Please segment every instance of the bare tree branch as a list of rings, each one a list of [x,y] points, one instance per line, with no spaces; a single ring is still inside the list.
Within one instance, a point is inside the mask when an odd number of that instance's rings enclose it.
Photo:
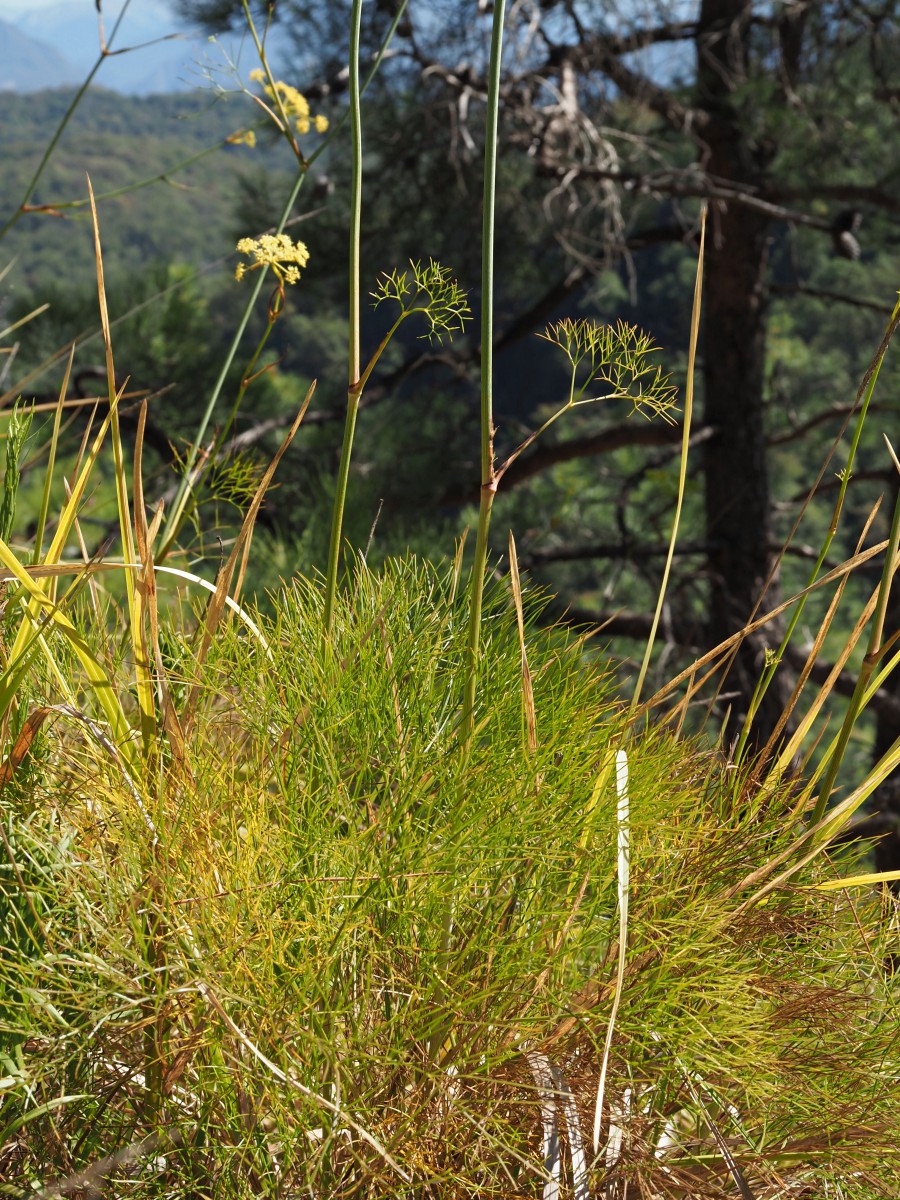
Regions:
[[[653,623],[653,614],[619,610],[607,612],[575,608],[570,608],[557,619],[557,623],[577,628],[591,627],[591,636],[612,638],[621,637],[644,641],[649,637]],[[666,622],[666,627],[679,646],[690,651],[699,651],[703,645],[701,625],[676,617]]]
[[[773,193],[763,193],[749,185],[743,188],[708,175],[698,173],[697,167],[649,172],[628,172],[591,163],[574,164],[570,162],[558,163],[546,155],[541,160],[542,169],[561,178],[574,176],[614,182],[632,194],[704,199],[736,204],[776,220],[832,232],[832,222],[777,203]]]
[[[767,193],[775,200],[791,201],[802,200],[831,199],[853,204],[864,204],[883,209],[890,212],[900,213],[900,199],[895,182],[893,191],[884,190],[882,185],[864,186],[845,184],[818,184],[814,187],[800,189],[786,188],[769,188]]]
[[[537,550],[519,555],[519,566],[524,569],[559,562],[588,561],[602,559],[626,559],[636,561],[665,557],[668,551],[667,544],[647,545],[630,544],[627,540],[613,543],[600,543],[581,546],[561,546],[543,550]],[[704,555],[709,551],[706,542],[687,542],[677,547],[676,552],[679,556]]]
[[[591,435],[583,436],[541,446],[526,457],[518,459],[503,476],[503,492],[558,464],[606,453],[629,446],[662,446],[679,444],[683,435],[681,426],[658,423],[640,425],[632,421],[626,421]],[[461,489],[451,488],[442,496],[442,503],[456,505],[478,501],[479,488],[470,484]],[[707,440],[713,433],[711,428],[702,427],[691,436],[690,445],[695,446]]]
[[[856,308],[871,310],[890,317],[892,310],[892,306],[842,293],[816,288],[801,284],[787,285],[773,283],[768,285],[768,289],[771,293],[779,295],[805,295],[813,298],[828,300],[849,305]]]
[[[771,447],[788,443],[801,439],[812,429],[835,420],[842,420],[857,410],[857,404],[835,405],[796,425],[791,429],[767,439],[767,445]],[[870,404],[868,412],[884,411],[884,406]]]
[[[614,543],[600,543],[581,546],[562,546],[519,554],[519,566],[526,569],[553,563],[610,559],[626,559],[632,561],[640,561],[666,557],[669,544],[641,545],[624,540]],[[812,561],[818,560],[819,551],[814,546],[795,544],[785,547],[779,543],[772,543],[770,547],[772,553]],[[676,546],[675,555],[679,557],[709,554],[710,548],[706,541],[683,542]]]
[[[601,72],[627,97],[645,105],[664,119],[668,125],[681,132],[702,129],[708,121],[708,116],[703,110],[686,106],[668,89],[660,86],[644,75],[625,65],[620,56],[641,48],[641,43],[634,40],[640,35],[636,34],[626,41],[604,36],[584,41],[576,47],[566,47],[551,54],[547,65],[552,71],[563,54],[569,57],[582,75],[597,71]]]

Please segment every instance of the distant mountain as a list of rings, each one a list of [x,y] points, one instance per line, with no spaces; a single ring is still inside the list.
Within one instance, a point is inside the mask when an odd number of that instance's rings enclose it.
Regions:
[[[249,39],[224,34],[215,46],[199,31],[181,26],[164,0],[138,0],[131,4],[113,43],[113,50],[139,47],[127,53],[110,55],[96,76],[97,85],[128,95],[164,94],[187,91],[204,83],[211,72],[227,87],[232,86],[227,74],[227,60],[247,64],[244,76],[257,63]],[[97,60],[99,49],[97,12],[93,0],[67,0],[63,3],[29,9],[7,22],[0,22],[0,89],[28,92],[82,80]],[[117,13],[111,4],[103,4],[104,35],[110,38]]]
[[[28,35],[20,28],[6,21],[0,21],[0,91],[28,92],[57,86],[77,81],[79,77],[79,68],[48,42]]]

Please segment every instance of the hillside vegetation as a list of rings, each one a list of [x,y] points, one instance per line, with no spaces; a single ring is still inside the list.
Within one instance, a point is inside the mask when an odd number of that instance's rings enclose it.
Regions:
[[[240,178],[251,171],[250,151],[243,146],[227,146],[178,171],[175,167],[215,146],[259,118],[242,95],[216,96],[214,92],[137,98],[94,88],[82,100],[43,176],[30,203],[53,206],[78,201],[83,207],[27,215],[3,238],[3,260],[17,259],[11,282],[35,295],[47,284],[85,289],[93,276],[93,254],[85,175],[90,175],[109,240],[119,248],[109,272],[113,281],[164,263],[179,262],[196,266],[220,259],[236,236],[235,196]],[[0,205],[7,216],[15,209],[43,155],[49,132],[58,126],[74,96],[72,88],[21,95],[4,96],[4,119],[0,128],[0,150],[5,165],[0,190]],[[269,138],[269,151],[263,146],[253,153],[275,171],[289,169],[287,155],[275,151]],[[103,201],[104,194],[165,174],[167,183]]]
[[[542,43],[512,10],[503,60],[504,0],[477,14],[483,39],[464,69],[442,73],[464,25],[411,24],[418,10],[339,0],[301,13],[321,39],[322,77],[305,93],[272,73],[250,3],[201,0],[204,20],[247,24],[260,64],[244,83],[281,149],[222,148],[185,172],[186,189],[162,181],[106,201],[94,195],[154,175],[248,123],[247,107],[200,98],[133,102],[89,92],[36,182],[34,199],[46,205],[72,187],[90,203],[65,218],[16,208],[70,101],[47,93],[6,137],[17,166],[2,248],[13,256],[2,342],[4,463],[0,528],[0,1197],[171,1200],[464,1200],[879,1200],[900,1196],[897,870],[869,858],[890,843],[889,811],[864,815],[900,767],[900,738],[879,746],[899,658],[893,580],[900,557],[900,460],[877,426],[897,398],[893,340],[900,307],[844,295],[855,322],[813,322],[845,229],[810,214],[803,230],[833,245],[772,238],[771,308],[740,344],[718,342],[726,301],[740,311],[748,276],[724,277],[738,208],[759,245],[773,219],[754,189],[722,199],[722,176],[706,176],[653,247],[660,274],[646,294],[652,331],[634,320],[627,270],[577,252],[581,231],[555,210],[566,147],[604,144],[554,61],[567,114],[528,106],[527,79]],[[633,43],[602,42],[631,148],[652,158],[689,98],[697,138],[745,143],[735,106],[761,103],[740,72],[772,30],[763,21],[737,61],[703,5],[698,28],[665,27],[703,46],[694,93],[667,80],[626,112]],[[756,580],[751,613],[725,587],[728,556],[761,548],[773,572]],[[727,544],[709,506],[736,433],[745,455],[723,500],[745,517]],[[769,409],[765,438],[743,410],[723,417],[721,364],[739,357],[764,377],[731,378],[738,401]],[[845,279],[878,288],[889,267],[860,251]],[[753,517],[764,488],[783,469],[781,509]],[[792,251],[807,253],[817,286],[787,282]],[[783,88],[804,89],[779,30]],[[538,585],[541,562],[561,568],[562,599]],[[766,540],[797,520],[790,557]],[[885,493],[874,506],[851,483],[857,473]],[[612,653],[607,639],[624,629],[636,654]],[[213,259],[229,269],[199,278],[194,268]],[[473,87],[452,109],[434,97]],[[605,245],[617,236],[610,193]]]

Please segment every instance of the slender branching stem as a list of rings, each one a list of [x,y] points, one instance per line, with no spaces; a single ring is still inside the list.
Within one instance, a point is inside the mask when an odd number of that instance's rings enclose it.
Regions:
[[[220,151],[229,144],[229,138],[222,138],[187,158],[180,160],[158,173],[140,180],[103,192],[95,194],[95,201],[99,202],[120,197],[142,189],[157,183],[169,183],[175,187],[171,177],[211,155]],[[54,213],[88,207],[91,202],[88,198],[57,201],[51,201],[38,205],[31,205],[25,202],[16,217],[25,213]]]
[[[261,40],[251,13],[248,0],[242,0],[244,18],[253,41],[260,62],[269,86],[269,92],[277,114],[257,96],[252,97],[265,109],[289,144],[303,171],[307,168],[308,164],[300,149],[298,141],[292,130],[290,119],[286,111],[283,98],[272,73],[265,49],[265,41],[271,16],[271,11],[266,23],[266,29]]]
[[[361,391],[360,366],[360,250],[362,195],[362,135],[359,78],[359,55],[362,0],[354,0],[351,18],[351,32],[349,66],[349,103],[352,149],[351,201],[348,292],[349,306],[348,367],[348,398],[344,434],[334,502],[326,576],[324,611],[324,625],[326,636],[331,632],[339,569],[344,513],[355,429]]]
[[[204,437],[220,398],[267,275],[267,267],[257,271],[250,296],[239,321],[201,419],[187,454],[181,483],[173,501],[167,522],[166,531],[157,555],[157,561],[162,562],[171,549],[180,529],[195,486],[198,480],[198,473],[194,470],[201,452]],[[276,229],[276,235],[283,232],[304,181],[305,173],[299,172]]]
[[[468,752],[474,731],[482,604],[487,561],[488,541],[493,503],[496,492],[492,383],[493,361],[493,296],[494,230],[500,79],[505,0],[498,0],[493,9],[485,138],[485,158],[483,202],[481,316],[481,495],[475,555],[471,579],[466,678],[463,701],[462,730],[464,750]]]
[[[52,137],[49,141],[39,164],[26,189],[18,208],[0,228],[0,240],[12,228],[25,213],[43,174],[69,122],[79,106],[101,66],[108,56],[108,49],[114,39],[132,0],[126,0],[113,26],[109,39],[84,81],[75,94]]]

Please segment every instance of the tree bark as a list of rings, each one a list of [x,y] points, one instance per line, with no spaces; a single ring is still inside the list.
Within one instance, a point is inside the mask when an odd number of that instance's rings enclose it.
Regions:
[[[743,626],[751,618],[771,569],[770,498],[764,421],[765,279],[770,220],[765,214],[734,203],[713,201],[709,215],[702,323],[703,337],[704,424],[714,430],[704,447],[705,506],[710,578],[707,630],[711,644],[718,644]],[[696,42],[698,61],[698,105],[707,115],[702,134],[703,165],[708,177],[754,190],[763,188],[766,152],[754,144],[734,95],[746,78],[747,31],[752,5],[746,0],[702,0]],[[739,730],[765,661],[766,639],[749,637],[738,650],[723,689],[740,694],[728,725],[731,736]],[[754,725],[753,744],[765,743],[783,707],[774,687],[764,700]],[[767,606],[775,601],[770,590]]]

